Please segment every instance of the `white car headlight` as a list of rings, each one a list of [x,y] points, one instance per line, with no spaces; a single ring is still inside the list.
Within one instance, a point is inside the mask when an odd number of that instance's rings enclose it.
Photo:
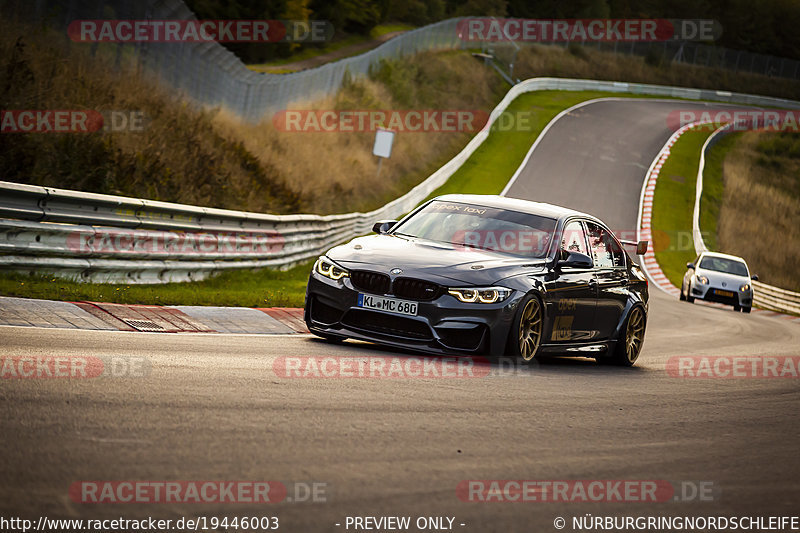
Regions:
[[[742,292],[746,292],[750,290],[750,288],[751,288],[749,283],[744,283],[746,284],[741,285],[739,289]]]
[[[490,304],[503,301],[509,297],[512,291],[504,287],[477,287],[473,288],[449,288],[448,293],[464,303],[479,303]]]
[[[700,276],[696,276],[696,281],[697,279],[698,283],[706,285],[709,283],[708,279],[706,276],[698,275]]]
[[[320,257],[317,261],[314,267],[315,271],[321,275],[333,280],[339,280],[344,277],[349,277],[349,272],[335,264],[326,257]]]

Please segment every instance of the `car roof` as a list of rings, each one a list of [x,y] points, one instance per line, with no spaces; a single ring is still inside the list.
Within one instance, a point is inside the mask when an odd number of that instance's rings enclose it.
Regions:
[[[742,262],[746,264],[746,261],[741,257],[733,255],[716,252],[705,251],[700,254],[704,257],[707,256],[723,258],[728,259],[737,260]]]
[[[535,215],[558,219],[574,216],[586,218],[600,222],[596,217],[579,211],[547,203],[518,199],[495,195],[452,194],[448,194],[434,198],[434,200],[476,204],[488,207],[517,211]]]

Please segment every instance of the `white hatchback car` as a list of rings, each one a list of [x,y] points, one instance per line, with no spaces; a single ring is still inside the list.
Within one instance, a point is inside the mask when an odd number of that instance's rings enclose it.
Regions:
[[[683,278],[680,295],[680,299],[693,303],[695,299],[721,303],[733,306],[735,311],[751,312],[753,297],[753,290],[751,280],[758,280],[758,275],[751,276],[746,263],[741,257],[725,254],[705,251],[698,256],[694,263],[687,263],[687,271]]]

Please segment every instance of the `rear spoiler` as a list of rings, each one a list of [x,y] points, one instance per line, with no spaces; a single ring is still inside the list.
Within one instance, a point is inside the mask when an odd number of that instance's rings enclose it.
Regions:
[[[630,246],[636,246],[636,255],[643,255],[648,251],[649,241],[643,240],[639,241],[621,240],[620,241],[623,245]]]

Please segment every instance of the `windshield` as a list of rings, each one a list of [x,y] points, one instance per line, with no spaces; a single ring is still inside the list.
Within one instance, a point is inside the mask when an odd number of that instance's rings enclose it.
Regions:
[[[735,275],[747,277],[748,274],[746,266],[743,262],[725,258],[709,256],[705,256],[701,261],[699,267],[703,269],[733,274]]]
[[[554,219],[513,211],[455,202],[433,201],[396,228],[393,234],[420,238],[440,242],[493,251],[526,258],[542,258],[547,254],[556,223]]]

